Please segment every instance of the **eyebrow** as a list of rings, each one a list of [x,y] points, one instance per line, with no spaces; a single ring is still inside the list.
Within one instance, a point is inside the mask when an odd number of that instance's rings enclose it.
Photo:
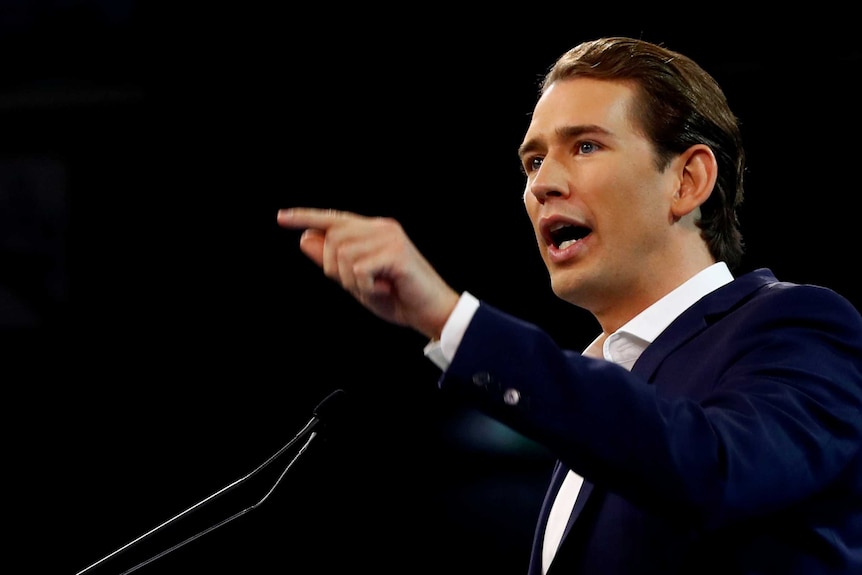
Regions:
[[[564,140],[570,140],[575,139],[589,133],[611,134],[608,130],[600,126],[593,124],[582,125],[564,126],[555,130],[555,135],[557,139]],[[545,147],[538,138],[532,138],[522,143],[518,149],[518,156],[521,158],[528,154]]]

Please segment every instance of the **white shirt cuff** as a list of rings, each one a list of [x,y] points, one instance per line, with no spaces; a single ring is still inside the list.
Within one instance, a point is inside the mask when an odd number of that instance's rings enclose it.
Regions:
[[[425,355],[442,370],[446,370],[450,364],[455,354],[468,325],[479,306],[479,300],[470,293],[465,291],[461,296],[455,308],[443,328],[440,339],[429,342],[424,349]]]

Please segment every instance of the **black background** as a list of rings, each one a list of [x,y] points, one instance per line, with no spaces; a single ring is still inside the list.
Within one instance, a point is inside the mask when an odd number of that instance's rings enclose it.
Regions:
[[[23,571],[75,573],[255,469],[292,439],[331,390],[345,389],[345,405],[260,507],[141,569],[140,573],[401,572],[432,569],[452,573],[525,573],[533,524],[553,461],[541,447],[484,418],[445,403],[436,393],[437,369],[422,356],[422,337],[378,321],[329,281],[297,249],[298,233],[276,227],[276,209],[299,204],[396,216],[450,283],[545,328],[567,347],[582,348],[597,334],[591,317],[554,299],[521,203],[522,183],[515,153],[536,96],[538,78],[559,54],[579,41],[605,34],[642,36],[693,56],[720,80],[741,122],[749,156],[747,195],[741,216],[748,250],[744,268],[771,267],[781,279],[828,285],[860,306],[856,204],[860,177],[859,46],[850,11],[775,15],[757,24],[743,14],[723,25],[711,14],[673,13],[649,20],[629,14],[526,9],[467,17],[458,9],[297,7],[265,2],[203,4],[81,0],[30,2],[3,1],[0,27],[4,71],[0,74],[0,257],[7,400],[7,464],[15,530],[7,559],[31,566]],[[287,454],[223,497],[88,572],[121,572],[262,498],[289,462]]]

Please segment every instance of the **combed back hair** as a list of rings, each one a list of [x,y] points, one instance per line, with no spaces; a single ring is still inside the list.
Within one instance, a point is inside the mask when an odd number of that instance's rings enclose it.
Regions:
[[[634,87],[636,96],[632,112],[635,124],[654,145],[658,169],[664,170],[674,158],[695,144],[705,144],[711,148],[717,160],[718,172],[714,190],[701,208],[701,218],[697,223],[712,255],[718,261],[724,261],[732,271],[740,264],[745,249],[736,211],[743,199],[743,176],[745,168],[745,156],[738,120],[728,105],[724,92],[713,77],[687,56],[647,41],[623,37],[606,37],[582,43],[565,52],[552,66],[540,84],[540,93],[544,93],[553,82],[578,77],[627,82]]]

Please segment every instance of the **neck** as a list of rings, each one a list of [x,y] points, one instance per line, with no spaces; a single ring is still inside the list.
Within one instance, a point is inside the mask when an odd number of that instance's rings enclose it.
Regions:
[[[600,306],[594,306],[589,310],[597,320],[604,334],[611,334],[649,307],[705,269],[716,262],[710,259],[695,266],[687,266],[672,273],[665,270],[657,274],[649,274],[628,285],[615,298],[605,299]]]

